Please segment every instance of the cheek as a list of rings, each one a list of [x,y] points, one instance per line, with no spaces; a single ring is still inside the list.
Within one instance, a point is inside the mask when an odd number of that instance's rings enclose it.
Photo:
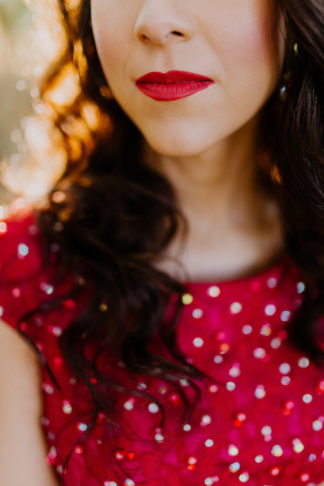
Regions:
[[[221,59],[226,79],[229,83],[242,81],[246,77],[251,78],[255,76],[268,77],[272,83],[276,79],[279,69],[279,63],[275,30],[275,25],[276,17],[274,9],[268,0],[263,1],[247,0],[245,3],[240,0],[240,4],[235,8],[235,16],[230,8],[223,13],[222,19],[216,37],[215,44],[219,45]],[[221,28],[222,25],[226,27]]]
[[[106,73],[108,65],[110,73],[114,71],[120,62],[121,49],[123,36],[122,24],[109,4],[109,0],[106,3],[101,0],[95,0],[91,2],[91,12],[92,28],[96,46],[100,61],[104,71]]]

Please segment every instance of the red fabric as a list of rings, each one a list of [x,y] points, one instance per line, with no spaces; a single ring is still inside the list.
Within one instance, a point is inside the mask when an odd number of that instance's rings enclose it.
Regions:
[[[146,391],[163,404],[166,414],[164,427],[159,429],[161,412],[150,399],[125,393],[117,397],[118,427],[100,415],[94,428],[83,442],[74,448],[66,472],[62,474],[64,460],[91,421],[91,401],[88,391],[63,360],[57,339],[82,307],[82,302],[66,301],[57,309],[37,314],[34,318],[22,324],[22,328],[43,353],[61,388],[57,390],[50,379],[47,369],[43,367],[43,391],[44,407],[42,423],[48,442],[48,460],[55,469],[62,484],[69,486],[158,486],[238,485],[244,483],[253,486],[314,486],[324,480],[324,369],[316,366],[288,342],[286,329],[289,321],[303,299],[304,286],[300,272],[287,256],[257,275],[226,282],[186,283],[187,293],[177,332],[178,345],[189,361],[211,378],[196,382],[201,390],[201,398],[188,422],[181,422],[182,405],[177,392],[171,385],[153,377],[129,376],[121,364],[107,358],[102,364],[107,371],[135,389]],[[21,314],[66,291],[72,282],[67,281],[51,288],[55,270],[43,270],[41,264],[42,246],[32,212],[8,219],[6,227],[0,224],[0,313],[3,320],[16,329]],[[180,387],[189,397],[193,396],[191,387],[182,381]],[[159,353],[168,353],[160,345]]]

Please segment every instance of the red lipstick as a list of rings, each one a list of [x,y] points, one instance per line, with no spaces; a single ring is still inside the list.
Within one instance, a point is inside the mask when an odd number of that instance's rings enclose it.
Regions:
[[[146,95],[158,101],[170,101],[175,100],[189,96],[197,92],[205,89],[209,86],[214,83],[214,81],[206,77],[199,74],[182,71],[168,71],[167,73],[153,72],[147,74],[138,79],[136,82],[137,87]]]

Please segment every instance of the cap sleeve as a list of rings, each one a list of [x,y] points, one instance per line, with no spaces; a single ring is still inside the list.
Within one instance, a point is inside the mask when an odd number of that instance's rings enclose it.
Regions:
[[[42,254],[38,228],[37,228],[35,216],[32,210],[25,210],[10,216],[8,219],[0,222],[0,316],[2,320],[13,328],[17,329],[19,324],[19,320],[23,314],[33,309],[40,304],[39,299],[39,280],[42,269]]]

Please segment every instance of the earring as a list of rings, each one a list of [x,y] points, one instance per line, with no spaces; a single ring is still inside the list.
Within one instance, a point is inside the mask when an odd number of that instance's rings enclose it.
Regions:
[[[292,71],[286,71],[281,77],[281,79],[279,85],[279,96],[282,102],[286,101],[288,88],[290,84],[291,72]],[[299,47],[297,42],[295,42],[293,46],[293,52],[295,57],[298,56]]]

